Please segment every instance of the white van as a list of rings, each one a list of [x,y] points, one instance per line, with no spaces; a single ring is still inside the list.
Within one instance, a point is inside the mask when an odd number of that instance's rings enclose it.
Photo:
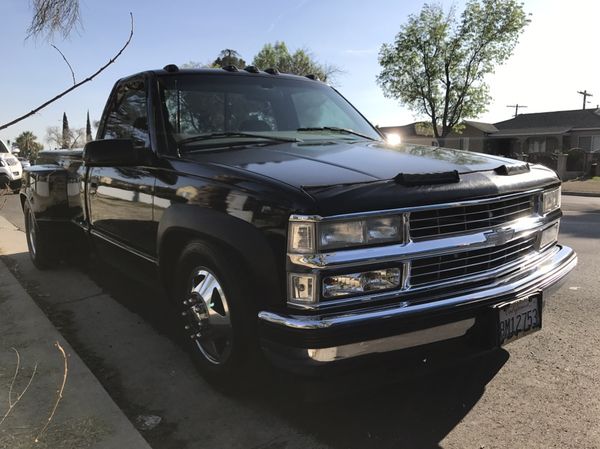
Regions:
[[[7,188],[13,191],[17,191],[21,186],[23,168],[20,162],[8,149],[4,143],[0,140],[0,190],[3,190]]]

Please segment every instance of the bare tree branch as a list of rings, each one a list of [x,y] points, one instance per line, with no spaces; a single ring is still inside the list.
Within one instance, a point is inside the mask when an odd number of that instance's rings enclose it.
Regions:
[[[45,424],[36,437],[34,441],[38,443],[41,437],[51,422],[54,416],[60,402],[63,396],[64,389],[67,381],[68,373],[68,365],[67,356],[63,348],[57,340],[55,345],[62,355],[64,367],[63,370],[63,377],[62,382],[57,394],[57,398],[54,405],[52,410]]]
[[[71,65],[65,56],[59,48],[53,44],[50,45],[60,54],[67,65],[71,73],[72,78],[74,86],[76,83],[76,81],[74,71]]]
[[[21,393],[17,395],[16,399],[13,402],[12,396],[14,385],[16,381],[18,374],[20,370],[20,355],[17,349],[11,348],[15,353],[17,358],[17,362],[14,375],[10,384],[9,389],[8,401],[9,405],[8,409],[5,413],[0,420],[0,425],[2,425],[14,408],[25,394],[29,388],[36,374],[37,370],[37,362],[35,365],[32,373],[27,384]]]
[[[80,17],[79,0],[32,0],[32,5],[35,12],[27,31],[27,38],[35,37],[45,33],[48,39],[56,32],[60,32],[63,37],[67,37],[71,31],[80,21]]]
[[[49,105],[71,92],[82,85],[92,80],[109,66],[115,62],[116,60],[123,52],[131,42],[134,32],[134,23],[133,14],[130,12],[131,24],[131,28],[129,36],[126,42],[114,57],[109,60],[106,64],[99,68],[96,72],[50,99],[36,108],[8,123],[0,125],[0,130],[5,129],[35,114]]]

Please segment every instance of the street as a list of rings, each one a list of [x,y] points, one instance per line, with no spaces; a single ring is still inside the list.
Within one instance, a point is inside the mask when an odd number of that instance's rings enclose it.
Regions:
[[[597,292],[600,288],[600,198],[562,196],[564,216],[561,223],[561,241],[577,250],[580,263],[560,292],[545,304],[542,331],[512,343],[500,350],[460,363],[445,363],[434,370],[425,368],[405,373],[400,366],[380,363],[371,368],[322,379],[302,379],[263,367],[264,379],[254,391],[225,395],[207,384],[198,374],[172,334],[168,308],[153,285],[145,285],[94,257],[85,268],[63,265],[55,270],[41,272],[32,266],[23,240],[0,245],[3,260],[133,423],[142,415],[160,416],[158,426],[140,432],[154,449],[237,448],[273,449],[286,448],[507,448],[600,448],[600,390],[597,383],[600,370],[600,303]],[[19,228],[24,229],[18,195],[0,197],[0,214]]]

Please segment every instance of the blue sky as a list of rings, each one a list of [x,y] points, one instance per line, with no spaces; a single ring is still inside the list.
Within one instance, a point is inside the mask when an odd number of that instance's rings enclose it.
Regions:
[[[63,111],[67,113],[72,127],[83,127],[88,108],[93,120],[98,119],[113,83],[118,78],[142,70],[162,67],[168,63],[182,64],[189,61],[210,62],[222,48],[234,48],[249,62],[264,43],[284,40],[291,50],[300,47],[308,48],[318,60],[338,66],[345,71],[335,81],[336,87],[375,124],[384,125],[404,124],[419,118],[393,100],[385,99],[375,81],[378,72],[377,53],[382,43],[391,42],[407,15],[419,11],[423,2],[395,0],[314,0],[198,1],[176,0],[157,2],[133,0],[81,0],[82,28],[65,41],[58,38],[54,41],[73,65],[78,80],[92,73],[112,56],[124,42],[129,32],[129,11],[133,12],[135,19],[135,35],[132,43],[120,59],[97,78],[36,115],[0,133],[1,140],[13,139],[24,130],[31,130],[44,142],[47,126],[61,126]],[[600,3],[592,0],[527,0],[524,7],[532,14],[532,21],[512,58],[488,78],[494,100],[481,119],[492,122],[510,118],[511,112],[505,105],[517,102],[530,106],[524,112],[580,108],[581,100],[575,91],[585,89],[597,94],[591,100],[594,106],[600,102],[600,81],[596,31],[600,20]],[[1,0],[0,9],[0,124],[26,112],[71,84],[70,74],[60,55],[43,40],[26,40],[26,30],[31,17],[29,2],[24,0]],[[453,3],[461,10],[463,1],[446,2],[446,6]]]

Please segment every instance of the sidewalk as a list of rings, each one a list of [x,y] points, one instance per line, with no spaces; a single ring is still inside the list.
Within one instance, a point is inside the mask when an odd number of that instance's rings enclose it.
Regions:
[[[110,397],[98,381],[4,264],[0,260],[0,448],[21,449],[37,448],[44,449],[150,449],[150,447]],[[0,232],[4,237],[14,235],[9,239],[3,238],[4,242],[11,242],[0,249],[2,255],[18,249],[22,252],[23,234],[0,215]]]
[[[583,181],[579,180],[564,181],[562,185],[562,193],[568,195],[589,196],[596,197],[600,197],[600,179],[588,179]]]

